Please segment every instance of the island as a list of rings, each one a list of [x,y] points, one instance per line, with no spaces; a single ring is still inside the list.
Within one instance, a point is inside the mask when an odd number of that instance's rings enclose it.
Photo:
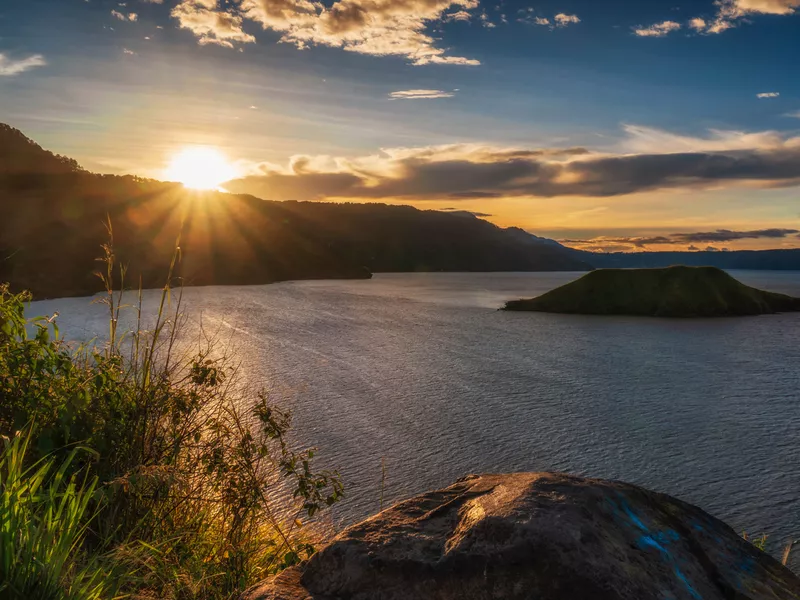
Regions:
[[[724,271],[714,267],[671,266],[666,268],[642,269],[602,269],[590,272],[579,279],[536,298],[511,301],[505,305],[504,310],[597,315],[623,315],[684,318],[701,317],[745,316],[800,311],[800,298],[760,290],[743,284]]]

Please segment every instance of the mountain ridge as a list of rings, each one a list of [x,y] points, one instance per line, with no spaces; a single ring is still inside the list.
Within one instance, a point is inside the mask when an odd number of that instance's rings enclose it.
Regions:
[[[181,236],[181,276],[186,285],[262,284],[295,279],[362,278],[376,272],[451,271],[586,271],[592,268],[564,247],[518,239],[518,233],[501,228],[487,221],[458,214],[394,205],[264,200],[250,195],[190,191],[177,184],[129,176],[95,174],[82,169],[75,160],[48,152],[13,127],[0,126],[0,207],[5,217],[0,225],[0,281],[8,281],[14,289],[29,289],[38,297],[89,295],[101,290],[100,280],[92,275],[106,235],[104,222],[110,218],[118,261],[128,266],[128,281],[148,287],[161,287],[176,240]]]

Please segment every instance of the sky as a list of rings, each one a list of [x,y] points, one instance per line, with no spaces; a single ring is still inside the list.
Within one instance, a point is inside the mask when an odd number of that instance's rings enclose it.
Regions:
[[[601,250],[800,248],[800,0],[201,0],[8,0],[0,3],[0,118],[50,150],[73,157],[91,171],[168,179],[177,157],[201,146],[224,157],[225,190],[267,198],[411,204],[420,208],[469,211],[502,226],[514,226],[582,248]]]

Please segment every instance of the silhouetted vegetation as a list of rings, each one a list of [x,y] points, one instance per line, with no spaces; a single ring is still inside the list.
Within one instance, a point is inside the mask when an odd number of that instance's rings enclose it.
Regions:
[[[198,351],[188,351],[178,338],[181,323],[180,296],[165,286],[154,326],[126,331],[117,330],[124,296],[113,291],[116,259],[112,245],[106,245],[101,276],[109,318],[108,341],[102,345],[74,346],[60,339],[55,317],[25,319],[28,293],[14,294],[0,284],[0,430],[4,448],[0,449],[0,597],[16,600],[107,599],[118,597],[193,599],[236,598],[247,586],[314,553],[313,536],[300,522],[301,516],[311,517],[342,498],[342,484],[336,473],[312,469],[313,450],[296,451],[289,442],[290,415],[272,403],[263,392],[237,384],[235,364],[213,341],[203,340]],[[145,321],[140,298],[133,306],[139,324]],[[179,253],[175,252],[167,282],[171,281]]]
[[[129,278],[147,287],[160,287],[161,267],[169,260],[174,240],[181,230],[182,268],[185,285],[259,284],[292,279],[369,277],[372,272],[588,270],[588,266],[563,247],[544,243],[517,230],[505,230],[470,215],[418,210],[407,206],[305,202],[270,202],[250,196],[185,190],[183,186],[128,176],[103,176],[81,170],[73,161],[48,153],[14,129],[4,126],[0,131],[2,155],[12,157],[0,172],[0,208],[4,217],[0,223],[0,281],[8,281],[15,290],[29,289],[36,297],[82,295],[102,291],[92,273],[94,255],[105,234],[104,223],[108,215],[114,221],[117,253],[129,267]]]

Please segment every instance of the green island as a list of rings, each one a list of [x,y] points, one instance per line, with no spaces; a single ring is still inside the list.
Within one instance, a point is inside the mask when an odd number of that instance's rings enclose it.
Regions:
[[[800,299],[781,294],[764,291],[745,285],[721,269],[710,267],[671,266],[667,268],[645,269],[603,269],[590,272],[579,279],[536,298],[511,301],[505,305],[504,310],[596,315],[623,315],[684,318],[707,317],[744,316],[800,311]]]

